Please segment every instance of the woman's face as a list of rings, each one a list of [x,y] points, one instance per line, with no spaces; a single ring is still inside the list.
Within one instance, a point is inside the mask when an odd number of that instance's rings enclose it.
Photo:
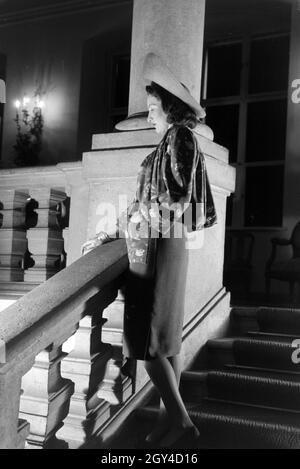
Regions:
[[[162,107],[161,100],[152,95],[148,95],[147,99],[148,115],[148,122],[154,125],[156,132],[163,135],[167,131],[169,127],[169,123],[167,121],[167,115],[164,111]]]

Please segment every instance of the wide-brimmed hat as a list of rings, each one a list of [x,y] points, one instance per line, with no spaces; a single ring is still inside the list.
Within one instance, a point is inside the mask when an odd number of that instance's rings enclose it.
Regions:
[[[153,82],[159,85],[177,97],[193,109],[196,114],[198,118],[204,118],[206,114],[204,110],[201,106],[190,93],[186,87],[179,81],[159,56],[153,53],[148,53],[145,58],[143,70],[143,74],[144,78]]]

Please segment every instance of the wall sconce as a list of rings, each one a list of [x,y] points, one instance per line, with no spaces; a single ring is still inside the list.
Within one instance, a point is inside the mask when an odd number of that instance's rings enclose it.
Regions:
[[[32,99],[25,94],[23,97],[22,101],[19,99],[15,100],[14,105],[18,112],[19,109],[25,110],[29,110],[29,104],[32,103]],[[39,95],[37,95],[34,100],[34,105],[33,105],[31,110],[33,111],[35,108],[42,109],[45,107],[45,102],[41,99]]]
[[[45,106],[45,104],[43,100],[42,101],[38,95],[36,98],[36,102],[35,104],[37,108],[43,109]]]
[[[15,100],[14,105],[16,109],[16,116],[14,120],[16,124],[17,130],[16,142],[13,146],[16,156],[14,161],[17,166],[33,166],[39,164],[39,157],[42,147],[42,137],[44,122],[42,111],[45,105],[45,104],[38,94],[33,100],[26,95],[24,95],[22,101],[19,99]]]

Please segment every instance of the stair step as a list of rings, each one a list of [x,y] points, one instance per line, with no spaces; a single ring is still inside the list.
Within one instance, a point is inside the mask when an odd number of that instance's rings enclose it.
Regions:
[[[227,371],[222,370],[218,371],[210,371],[208,374],[206,387],[209,398],[219,399],[257,405],[287,409],[300,412],[300,375],[295,379],[288,377],[284,374],[279,374],[270,373],[264,376],[261,372],[257,372],[241,370]]]
[[[261,406],[254,406],[212,399],[204,399],[198,404],[193,404],[187,405],[188,412],[201,434],[200,448],[245,448],[300,449],[300,420],[299,415],[292,412],[266,408]],[[138,428],[142,421],[144,425],[148,424],[148,430],[150,429],[158,415],[158,408],[149,407],[145,407],[137,410],[135,414]]]
[[[278,332],[283,333],[300,334],[300,309],[294,308],[282,308],[260,307],[257,312],[257,320],[261,331]]]
[[[244,308],[240,307],[238,308],[233,308],[231,313],[233,322],[236,323],[237,330],[246,330],[252,326],[255,331],[257,328],[262,332],[277,332],[295,335],[300,334],[300,309],[298,308],[261,307],[257,308]]]
[[[278,369],[267,368],[251,366],[241,365],[232,364],[229,364],[225,365],[224,369],[233,370],[243,370],[251,372],[252,371],[256,373],[261,373],[262,377],[270,374],[274,376],[275,377],[279,374],[291,379],[300,377],[300,370],[299,368],[299,372],[282,370]]]
[[[300,364],[293,363],[292,356],[295,351],[294,340],[300,338],[300,309],[262,307],[240,308],[232,309],[231,323],[234,336],[221,339],[209,340],[206,345],[208,361],[206,370],[190,370],[182,373],[180,389],[191,417],[201,432],[200,448],[267,449],[300,449]],[[159,403],[153,400],[153,405],[135,410],[125,424],[115,442],[116,448],[138,448],[140,442],[153,427],[159,412]]]
[[[250,331],[248,331],[246,335],[247,337],[251,337],[255,339],[268,340],[273,340],[281,342],[288,342],[292,343],[295,340],[300,340],[300,335],[284,334],[276,333],[272,332]]]
[[[199,400],[207,396],[207,382],[208,372],[196,371],[185,371],[181,374],[180,391],[181,395],[184,402],[199,402]]]
[[[257,313],[257,307],[232,307],[230,318],[231,318],[231,330],[234,335],[239,334],[247,333],[248,330],[259,330],[259,326],[257,320],[256,311]]]
[[[208,354],[207,353],[208,368],[218,368],[224,366],[228,364],[235,364],[235,360],[233,348],[234,338],[224,338],[222,339],[212,339],[207,341],[206,346]]]
[[[181,393],[185,402],[198,402],[205,397],[266,406],[292,410],[300,412],[300,375],[296,375],[271,371],[267,372],[262,370],[235,368],[237,369],[219,370],[211,370],[207,372],[183,372],[181,382]]]
[[[289,449],[300,449],[300,420],[299,415],[292,412],[278,410],[255,406],[249,406],[242,404],[218,401],[218,400],[206,399],[200,404],[189,409],[189,414],[202,435],[201,447],[210,448],[244,448],[252,449],[256,448]]]
[[[209,354],[209,368],[217,368],[232,363],[232,364],[256,366],[257,367],[295,371],[296,372],[300,371],[300,364],[294,363],[292,359],[292,355],[295,349],[292,345],[292,341],[272,338],[263,340],[244,337],[233,338],[210,340],[207,342],[207,346]]]
[[[258,308],[253,306],[252,307],[242,306],[237,306],[232,308],[231,313],[234,317],[248,318],[251,319],[256,318],[256,313]]]

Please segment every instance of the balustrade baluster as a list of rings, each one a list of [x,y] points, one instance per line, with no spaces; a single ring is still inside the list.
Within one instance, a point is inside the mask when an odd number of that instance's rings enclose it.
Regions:
[[[62,376],[69,378],[75,383],[75,391],[71,399],[69,416],[64,420],[64,426],[58,431],[57,436],[68,441],[71,448],[77,448],[84,444],[88,438],[98,433],[97,429],[103,425],[110,416],[110,406],[108,402],[102,399],[97,396],[98,385],[102,381],[106,365],[112,355],[112,346],[101,342],[101,330],[104,322],[100,313],[99,314],[87,315],[80,321],[78,330],[73,337],[73,351],[62,361]]]
[[[0,373],[0,449],[5,449],[24,448],[25,440],[29,430],[29,424],[26,422],[18,420],[21,386],[21,377],[10,370],[7,372]]]
[[[30,424],[30,434],[28,438],[26,447],[30,449],[41,449],[55,447],[67,447],[65,442],[57,440],[55,436],[56,431],[62,426],[62,421],[68,415],[70,398],[74,390],[74,385],[70,380],[62,378],[60,373],[61,361],[63,357],[61,346],[54,346],[52,345],[37,355],[33,367],[23,376],[22,383],[23,392],[20,403],[20,417],[25,418]]]
[[[0,189],[0,212],[2,216],[2,221],[0,231],[0,281],[24,281],[24,272],[22,266],[22,262],[26,249],[27,245],[25,225],[25,211],[28,194],[26,191],[19,191],[12,189]]]
[[[36,226],[29,229],[27,233],[28,245],[28,249],[34,261],[34,266],[25,271],[24,277],[26,281],[34,281],[43,282],[52,276],[60,270],[61,257],[63,250],[63,243],[62,230],[58,222],[57,217],[58,213],[57,209],[57,205],[63,201],[66,197],[65,193],[58,190],[45,187],[46,188],[35,188],[30,190],[30,197],[38,202],[38,208],[34,210],[38,216]]]
[[[99,388],[97,395],[101,398],[106,400],[114,405],[123,403],[133,392],[132,379],[122,375],[121,370],[124,360],[122,351],[123,337],[124,297],[120,290],[118,296],[114,302],[106,308],[104,315],[107,320],[104,325],[102,331],[102,338],[103,342],[111,344],[113,348],[113,354],[107,365],[104,376]]]

